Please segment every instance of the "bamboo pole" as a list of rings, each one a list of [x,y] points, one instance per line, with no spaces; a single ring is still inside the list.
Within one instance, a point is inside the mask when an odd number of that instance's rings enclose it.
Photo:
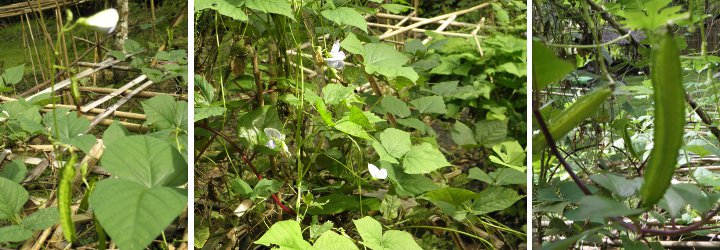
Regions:
[[[128,90],[134,86],[142,82],[148,78],[144,75],[141,75],[129,82],[123,86],[91,103],[87,104],[80,109],[84,113],[106,102]]]
[[[32,47],[34,48],[36,58],[38,62],[38,66],[39,66],[43,81],[47,81],[46,75],[45,74],[44,69],[42,66],[42,60],[40,59],[40,55],[38,50],[37,47],[31,24],[29,20],[29,16],[25,13],[25,20],[28,26],[28,32],[32,43]]]
[[[93,68],[89,68],[75,75],[75,78],[78,79],[86,77],[95,73],[105,68],[121,62],[121,60],[116,60],[109,58],[102,62],[105,67]],[[71,79],[66,79],[60,82],[55,83],[54,90],[57,91],[61,89],[70,85],[71,83]],[[52,85],[51,87],[34,94],[27,98],[28,100],[33,98],[42,94],[49,93],[53,90]]]
[[[163,93],[148,91],[141,91],[135,95],[135,97],[146,98],[150,98],[161,95],[167,95],[179,99],[188,101],[188,95],[183,95]],[[80,92],[90,92],[94,93],[105,94],[111,93],[116,90],[111,88],[93,87],[80,87]],[[122,93],[124,96],[132,92],[132,91],[128,90]]]
[[[134,68],[130,66],[117,65],[113,65],[108,68],[115,70],[129,71],[133,71],[140,72],[140,70],[136,68]],[[78,62],[77,65],[79,66],[91,68],[102,67],[103,65],[99,63],[85,62]]]
[[[377,13],[375,16],[377,17],[393,19],[397,20],[401,20],[406,18],[406,16],[397,15],[384,13]],[[450,23],[450,26],[461,27],[471,27],[469,28],[475,27],[475,24],[459,22],[454,21]],[[410,21],[418,22],[427,20],[427,18],[414,17],[410,17]],[[434,21],[432,22],[438,23],[442,22],[439,20],[438,21]]]
[[[457,15],[453,15],[451,16],[443,22],[442,23],[436,30],[433,31],[438,32],[444,31],[447,28],[449,24],[457,18]],[[432,39],[432,37],[426,37],[421,43],[424,45],[431,41]]]
[[[146,115],[136,113],[120,111],[115,111],[113,115],[116,117],[131,119],[140,120],[146,120]],[[42,112],[48,112],[53,109],[58,108],[65,108],[71,110],[77,110],[77,107],[74,105],[56,104],[53,106],[52,104],[48,104],[43,107]],[[108,111],[105,109],[95,108],[90,110],[86,113],[93,113],[98,114]],[[4,101],[14,101],[17,99],[1,96],[0,95],[0,100]]]
[[[464,37],[471,38],[474,36],[470,34],[459,33],[444,31],[432,31],[434,32],[443,35],[447,36],[460,37]],[[375,27],[391,29],[397,28],[397,27],[390,25],[381,24],[377,23],[372,23],[368,22],[367,25],[371,27]],[[413,28],[408,31],[419,33],[424,33],[430,30],[425,29],[417,28]]]
[[[105,118],[114,112],[122,105],[132,98],[136,94],[152,84],[154,82],[149,80],[147,82],[140,86],[136,88],[130,93],[128,94],[106,110],[106,111],[100,114],[92,120],[90,126],[88,130],[100,123],[104,122]],[[143,128],[147,129],[147,127],[141,127],[139,128]]]
[[[399,29],[389,33],[382,34],[378,38],[382,40],[386,38],[394,36],[408,31],[421,26],[424,25],[446,19],[454,15],[458,15],[457,16],[469,13],[486,7],[490,5],[489,3],[485,3],[463,10],[462,10],[442,15],[427,19]]]

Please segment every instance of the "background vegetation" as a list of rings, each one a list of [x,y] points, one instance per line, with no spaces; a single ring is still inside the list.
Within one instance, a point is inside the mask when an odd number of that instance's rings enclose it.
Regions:
[[[196,86],[195,127],[196,247],[206,249],[225,247],[249,248],[258,245],[295,249],[311,247],[326,249],[331,246],[346,249],[408,249],[525,248],[525,95],[526,81],[525,4],[521,1],[446,1],[442,3],[394,1],[246,1],[200,0],[195,3],[195,74]],[[455,34],[477,34],[475,38],[429,31],[404,33],[379,39],[385,31],[375,24],[393,25],[395,21],[374,17],[377,12],[407,15],[414,11],[427,18],[475,7],[479,9],[457,18],[470,24],[446,29]],[[345,55],[343,68],[336,67],[339,61],[329,61],[335,41]],[[428,30],[438,28],[438,23],[421,27]]]

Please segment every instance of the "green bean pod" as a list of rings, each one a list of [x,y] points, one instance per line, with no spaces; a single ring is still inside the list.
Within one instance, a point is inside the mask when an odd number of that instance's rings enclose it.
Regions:
[[[604,87],[593,92],[587,94],[581,97],[569,107],[561,112],[557,117],[555,117],[548,122],[548,128],[551,135],[556,141],[564,136],[593,114],[612,94],[612,89],[608,87]],[[537,154],[548,146],[547,140],[541,132],[540,134],[533,136],[533,154]]]
[[[675,39],[670,31],[660,37],[660,42],[653,47],[651,60],[651,77],[654,90],[654,146],[650,154],[644,173],[644,182],[640,190],[642,206],[650,207],[657,203],[664,195],[671,182],[676,167],[680,149],[683,143],[683,138],[685,123],[685,102],[680,55]]]
[[[65,239],[70,243],[75,242],[76,238],[75,226],[72,220],[72,212],[71,208],[72,198],[72,183],[75,173],[74,165],[77,161],[77,155],[75,152],[71,152],[70,158],[65,165],[62,170],[58,187],[58,203],[60,223]]]
[[[77,78],[72,77],[71,80],[71,95],[74,103],[75,103],[77,110],[78,117],[80,116],[82,112],[80,106],[81,108],[81,96],[79,88],[79,84]]]

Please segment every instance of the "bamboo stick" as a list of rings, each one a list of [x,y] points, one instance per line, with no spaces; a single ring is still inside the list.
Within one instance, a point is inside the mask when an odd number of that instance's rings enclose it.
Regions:
[[[443,35],[447,36],[460,37],[465,37],[470,38],[474,36],[470,34],[468,34],[459,33],[444,31],[432,31],[434,32]],[[385,28],[392,29],[397,28],[397,27],[390,25],[381,24],[377,23],[370,23],[370,22],[366,25],[373,27]],[[413,28],[408,31],[420,33],[424,33],[430,30],[425,29],[417,28]]]
[[[41,74],[43,81],[47,81],[47,80],[44,69],[42,66],[42,61],[40,58],[39,51],[38,51],[34,35],[32,30],[32,26],[29,20],[29,16],[25,13],[25,20],[28,26],[28,30],[31,42],[32,42],[32,46],[34,49],[36,58],[38,62],[38,66],[40,69]]]
[[[435,30],[433,31],[438,32],[443,31],[447,28],[449,24],[457,18],[457,15],[452,15],[447,19]],[[430,36],[426,38],[420,43],[425,44],[426,44],[432,40],[432,36],[431,38]]]
[[[86,77],[95,73],[105,68],[118,63],[122,61],[110,58],[102,62],[105,67],[91,68],[87,69],[75,75],[75,78],[78,79]],[[54,90],[57,91],[71,84],[71,79],[66,79],[62,81],[55,84]],[[33,98],[42,94],[49,93],[53,90],[52,86],[46,89],[34,94],[27,98],[25,98],[29,100]]]
[[[151,98],[160,95],[168,95],[178,99],[184,100],[188,100],[188,96],[187,95],[183,95],[163,93],[148,91],[141,91],[134,96],[136,97],[147,98]],[[81,92],[92,92],[94,93],[105,94],[111,93],[116,90],[111,88],[93,87],[81,87],[79,88]],[[133,91],[128,90],[123,92],[123,95],[127,95]]]
[[[375,16],[377,17],[401,20],[406,18],[406,16],[397,15],[384,13],[377,13]],[[459,22],[454,21],[450,23],[450,26],[461,27],[475,27],[475,24]],[[428,19],[426,18],[414,17],[410,17],[410,20],[415,22],[424,21]],[[441,21],[437,20],[439,21],[433,21],[436,23],[440,23]]]
[[[397,23],[394,26],[399,28],[413,16],[417,14],[416,10],[413,10],[409,15],[402,19]],[[384,33],[388,33],[394,31],[393,29],[389,29]]]
[[[141,75],[129,82],[123,86],[93,102],[86,105],[81,108],[81,111],[84,113],[100,105],[113,98],[118,96],[132,87],[142,82],[146,79],[147,79],[147,76],[143,75]]]
[[[106,111],[100,114],[92,120],[89,128],[87,129],[89,130],[93,127],[103,122],[104,118],[108,116],[114,112],[122,105],[132,98],[136,94],[152,84],[154,82],[149,80],[147,82],[140,86],[136,88],[130,93],[128,94],[106,110]],[[140,129],[144,128],[147,129],[147,127],[142,127],[141,125]]]
[[[394,36],[408,31],[421,26],[424,25],[446,19],[454,15],[458,15],[457,16],[469,13],[486,7],[490,5],[489,3],[485,3],[463,10],[462,10],[451,13],[438,16],[418,22],[399,29],[392,32],[380,35],[378,38],[382,40],[386,38]]]
[[[142,120],[146,120],[146,115],[129,112],[119,111],[115,111],[114,116],[117,117],[131,119]],[[75,105],[55,104],[54,107],[51,103],[43,107],[42,112],[48,112],[55,108],[64,108],[72,110],[77,110],[77,107]],[[93,113],[98,114],[102,113],[106,111],[106,109],[95,108],[88,111],[87,113]],[[1,96],[0,97],[0,101],[14,101],[17,99]]]
[[[130,66],[117,65],[113,65],[108,68],[115,70],[129,71],[133,71],[140,72],[140,70],[136,68],[134,68]],[[85,62],[78,62],[77,65],[79,66],[91,68],[102,67],[103,65],[99,63]]]

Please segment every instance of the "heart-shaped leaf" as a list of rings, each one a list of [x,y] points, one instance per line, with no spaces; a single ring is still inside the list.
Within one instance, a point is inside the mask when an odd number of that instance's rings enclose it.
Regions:
[[[96,188],[89,200],[91,206],[98,221],[121,249],[143,249],[153,241],[180,214],[187,204],[187,191],[179,188],[158,186],[150,187],[134,181],[125,179],[106,179],[97,183]]]
[[[121,138],[108,145],[101,160],[104,168],[114,176],[123,179],[141,183],[147,187],[164,186],[176,186],[184,184],[187,180],[187,163],[177,149],[173,147],[169,142],[148,136],[135,135]]]
[[[20,212],[25,202],[28,200],[29,196],[28,192],[19,184],[11,180],[4,178],[0,178],[0,219],[7,219],[11,218]]]

